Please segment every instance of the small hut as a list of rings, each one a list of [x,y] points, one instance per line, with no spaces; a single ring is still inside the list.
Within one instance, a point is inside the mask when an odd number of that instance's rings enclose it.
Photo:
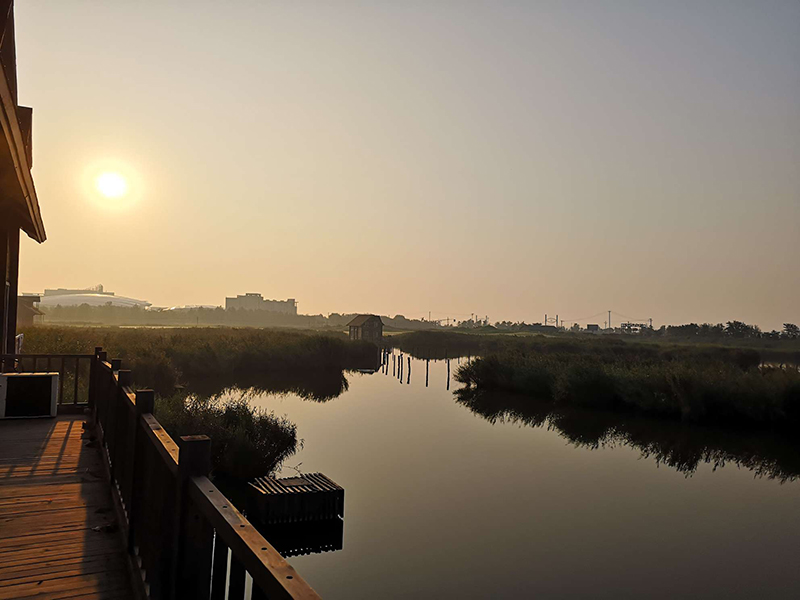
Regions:
[[[378,315],[362,314],[357,316],[348,323],[349,331],[349,338],[352,340],[364,340],[378,343],[382,340],[383,324],[381,319]]]
[[[35,304],[40,301],[40,297],[32,295],[18,296],[17,303],[17,328],[28,327],[41,322],[43,314]]]

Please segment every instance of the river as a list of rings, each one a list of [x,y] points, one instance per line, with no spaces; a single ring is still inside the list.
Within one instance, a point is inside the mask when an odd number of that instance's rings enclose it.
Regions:
[[[774,454],[762,461],[776,478],[756,475],[760,459],[737,459],[753,449],[701,453],[688,447],[684,427],[652,435],[633,422],[610,428],[625,434],[602,438],[578,414],[538,426],[541,415],[491,408],[453,394],[460,385],[450,380],[458,361],[424,361],[404,358],[402,378],[397,375],[398,357],[379,373],[349,373],[342,394],[319,402],[293,393],[252,395],[251,402],[296,422],[305,447],[285,464],[282,475],[295,475],[292,465],[304,472],[322,472],[345,488],[345,516],[341,549],[288,559],[323,598],[677,598],[800,598],[797,541],[800,537],[800,481],[795,481],[796,463],[780,467],[781,456],[795,452],[780,440],[772,443]],[[725,466],[711,464],[728,456]]]

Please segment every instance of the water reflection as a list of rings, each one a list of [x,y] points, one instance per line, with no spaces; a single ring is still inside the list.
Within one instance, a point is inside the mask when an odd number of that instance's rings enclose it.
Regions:
[[[381,355],[380,372],[385,375],[389,375],[389,366],[390,362],[392,366],[391,372],[393,377],[397,379],[402,384],[410,385],[411,381],[412,367],[412,357],[425,363],[425,387],[429,387],[430,383],[430,365],[431,361],[437,362],[442,361],[446,364],[446,378],[445,389],[449,391],[451,377],[450,362],[450,358],[427,358],[419,359],[413,352],[407,354],[402,351],[395,352],[393,349],[385,349]],[[446,355],[446,351],[442,351],[437,354]],[[460,365],[460,358],[453,360],[457,360]]]
[[[284,557],[288,557],[338,551],[343,549],[344,523],[343,519],[338,518],[321,521],[264,525],[254,521],[254,525],[278,552]]]
[[[237,374],[227,378],[220,377],[192,382],[190,391],[199,395],[216,396],[231,390],[243,391],[249,394],[285,394],[292,393],[304,399],[319,402],[326,402],[339,396],[350,388],[345,373],[339,370],[306,370],[302,371],[268,372],[245,374]]]
[[[519,423],[532,427],[546,427],[557,432],[575,446],[592,449],[620,444],[636,448],[644,457],[655,459],[657,463],[667,465],[690,477],[702,462],[712,464],[715,469],[730,463],[752,470],[755,474],[783,482],[796,480],[800,475],[800,448],[795,440],[774,433],[733,430],[645,418],[637,415],[558,406],[537,401],[522,395],[481,392],[467,388],[454,391],[458,403],[492,423],[502,422]]]
[[[292,394],[281,397],[266,393],[252,399],[253,406],[287,414],[306,443],[293,460],[306,468],[328,473],[348,492],[348,515],[340,550],[337,540],[284,544],[278,531],[266,536],[288,556],[292,565],[324,598],[495,598],[518,597],[573,598],[791,598],[800,585],[795,550],[800,524],[797,508],[797,482],[781,485],[732,466],[715,472],[703,463],[702,445],[729,461],[728,454],[756,465],[782,452],[779,443],[752,438],[742,448],[717,441],[713,432],[703,431],[698,452],[695,433],[678,425],[642,425],[616,415],[579,421],[579,413],[560,411],[557,429],[546,419],[553,407],[534,408],[527,399],[464,398],[447,390],[447,362],[412,360],[412,378],[404,367],[402,386],[397,378],[397,351],[377,374],[348,373],[349,389],[337,402],[314,403]],[[621,441],[604,438],[609,429],[626,432],[638,446],[628,442],[612,451],[578,450]],[[776,469],[794,478],[800,470],[789,460],[775,458]],[[638,460],[645,449],[654,458],[677,468],[654,468],[654,461]],[[451,375],[457,368],[457,359],[450,360]],[[311,525],[314,536],[323,532]]]

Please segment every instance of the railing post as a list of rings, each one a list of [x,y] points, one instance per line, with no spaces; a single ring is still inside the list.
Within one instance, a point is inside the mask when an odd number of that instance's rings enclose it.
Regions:
[[[130,476],[131,482],[130,501],[131,505],[128,510],[129,519],[127,540],[128,544],[128,550],[131,554],[135,554],[135,548],[138,542],[137,538],[142,532],[137,530],[144,524],[143,519],[144,512],[139,500],[144,500],[137,490],[136,473],[143,475],[145,471],[141,468],[144,464],[144,456],[139,456],[138,453],[141,447],[140,438],[143,434],[141,420],[142,414],[152,414],[154,410],[154,392],[150,390],[136,390],[136,400],[134,420],[134,425],[132,429]]]
[[[107,361],[107,352],[101,350],[97,356],[97,367],[96,390],[95,395],[96,405],[97,423],[101,425],[103,432],[102,442],[104,443],[105,430],[104,430],[107,417],[108,405],[108,380],[106,376],[105,370],[101,365]]]
[[[114,461],[116,463],[117,483],[122,492],[127,470],[127,462],[126,449],[127,441],[126,417],[131,416],[127,413],[128,409],[127,403],[125,388],[130,386],[132,382],[132,374],[130,370],[124,369],[118,370],[118,386],[115,398],[115,404],[114,427],[112,433],[114,437],[114,446],[115,450]]]
[[[100,354],[102,351],[102,347],[95,347],[94,355],[91,361],[89,382],[88,399],[89,406],[92,416],[92,422],[97,423],[97,404],[96,400],[97,390],[97,379],[99,371],[98,363]],[[50,361],[48,358],[48,372]]]
[[[126,370],[120,369],[118,373],[118,376],[120,387],[127,387],[131,385],[132,379],[132,374],[130,370],[124,369]]]
[[[117,381],[115,386],[114,383],[113,373],[111,378],[112,388],[109,398],[110,403],[107,427],[105,433],[106,445],[111,462],[110,471],[112,480],[116,480],[117,473],[120,469],[117,452],[120,445],[119,435],[120,409],[123,406],[120,398],[123,392],[123,387],[130,384],[131,378],[131,374],[129,370],[121,370],[121,359],[113,359],[112,364],[115,364],[117,373]]]
[[[210,456],[211,439],[206,435],[181,436],[178,466],[178,480],[175,511],[176,535],[174,546],[172,588],[171,598],[191,598],[208,599],[210,594],[210,578],[212,562],[213,538],[213,529],[205,518],[193,507],[189,497],[189,486],[193,477],[208,476],[210,472]]]

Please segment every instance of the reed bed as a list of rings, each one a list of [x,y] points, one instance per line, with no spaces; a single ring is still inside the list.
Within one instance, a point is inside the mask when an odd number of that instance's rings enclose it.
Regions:
[[[372,343],[348,341],[344,334],[293,330],[234,328],[88,328],[41,326],[25,329],[24,353],[67,354],[93,353],[95,346],[102,346],[110,357],[122,358],[126,367],[132,370],[135,384],[150,387],[162,395],[171,395],[178,384],[186,385],[196,380],[245,374],[328,371],[338,371],[368,367],[377,361],[377,349]]]
[[[215,474],[238,479],[271,474],[301,446],[294,423],[252,407],[245,397],[223,399],[218,393],[227,387],[244,381],[248,387],[274,386],[287,391],[301,388],[310,398],[321,401],[337,395],[348,385],[342,371],[376,364],[378,348],[370,343],[349,341],[344,335],[286,330],[219,328],[169,329],[82,328],[45,326],[26,329],[24,352],[30,354],[91,354],[96,346],[102,346],[110,357],[122,358],[125,367],[131,370],[136,387],[151,387],[157,392],[155,415],[172,437],[204,433],[212,438],[212,464]],[[213,386],[218,386],[208,395],[184,391]],[[297,382],[301,373],[317,385],[302,386]]]
[[[521,334],[474,334],[453,332],[423,331],[396,335],[387,339],[389,344],[419,358],[452,358],[458,356],[485,356],[501,353],[534,353],[542,355],[569,356],[584,356],[604,362],[614,362],[619,360],[668,362],[678,360],[686,360],[703,362],[716,361],[733,364],[742,367],[755,367],[762,363],[761,352],[757,348],[706,344],[681,344],[641,341],[631,337],[615,336],[572,335],[568,334],[553,336]]]
[[[527,351],[505,351],[478,358],[459,368],[455,379],[469,387],[481,390],[503,390],[521,393],[553,404],[633,411],[645,414],[690,422],[743,424],[796,429],[800,421],[800,373],[793,369],[759,367],[738,356],[690,354],[686,356],[596,356],[563,352],[541,353]]]
[[[174,437],[202,433],[211,437],[211,454],[213,474],[238,479],[245,479],[272,474],[280,467],[284,460],[295,453],[302,445],[302,440],[298,440],[296,425],[285,418],[251,406],[245,397],[224,400],[219,397],[208,397],[193,395],[175,395],[156,398],[155,414],[162,426]]]

